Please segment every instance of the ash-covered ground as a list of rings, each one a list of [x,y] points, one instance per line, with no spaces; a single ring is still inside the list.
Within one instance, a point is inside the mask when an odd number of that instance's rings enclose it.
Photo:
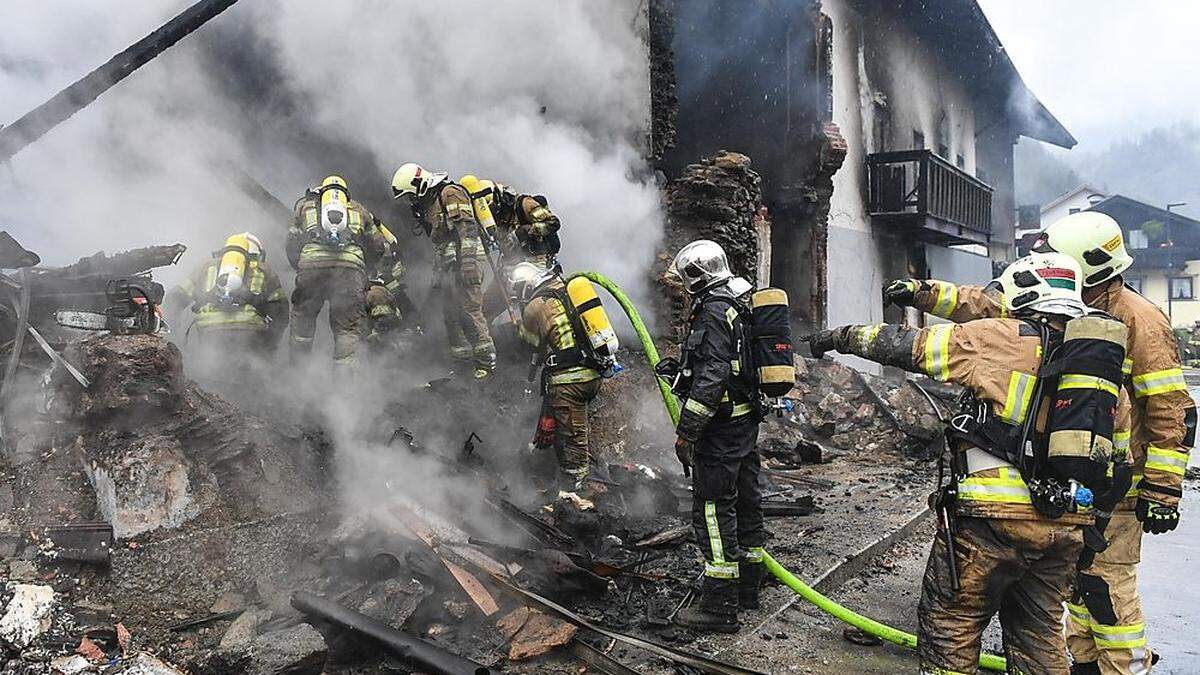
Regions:
[[[605,383],[592,415],[595,480],[572,494],[548,488],[555,458],[526,450],[540,403],[516,357],[482,385],[451,371],[415,332],[398,352],[374,356],[352,377],[332,377],[324,366],[223,371],[221,359],[187,363],[176,345],[154,336],[95,336],[71,343],[64,353],[92,382],[86,390],[60,372],[42,385],[31,371],[18,414],[10,413],[6,461],[0,486],[0,550],[7,579],[0,629],[9,672],[156,672],[347,673],[421,670],[391,650],[292,606],[293,592],[309,591],[444,651],[505,672],[579,672],[585,658],[611,658],[638,672],[670,672],[672,660],[571,624],[508,588],[514,585],[561,604],[595,626],[769,673],[778,669],[770,654],[741,639],[791,598],[780,586],[767,589],[763,610],[745,616],[743,636],[700,638],[670,623],[699,577],[700,559],[689,525],[690,492],[670,450],[674,435],[651,375],[638,352],[624,352],[625,372]],[[765,423],[761,438],[772,553],[803,578],[815,579],[920,514],[935,473],[928,458],[939,442],[931,403],[915,387],[867,379],[830,361],[798,360],[797,409]],[[110,524],[113,540],[90,557],[76,549],[96,546],[98,524]]]

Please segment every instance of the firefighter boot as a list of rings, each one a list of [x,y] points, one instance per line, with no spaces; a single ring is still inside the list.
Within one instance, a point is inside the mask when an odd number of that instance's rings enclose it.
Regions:
[[[761,562],[739,562],[738,596],[739,606],[741,610],[757,610],[760,606],[760,592],[765,571],[764,566]]]
[[[740,628],[737,615],[738,605],[738,586],[736,580],[704,577],[701,596],[697,602],[691,607],[680,610],[675,620],[675,624],[700,632],[736,633]]]

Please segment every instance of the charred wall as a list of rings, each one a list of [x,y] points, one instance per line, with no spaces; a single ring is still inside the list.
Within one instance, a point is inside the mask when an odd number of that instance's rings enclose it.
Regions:
[[[826,264],[825,235],[832,185],[830,178],[844,158],[844,143],[831,121],[830,29],[819,0],[797,2],[713,3],[702,0],[659,0],[651,2],[651,24],[660,23],[659,40],[671,35],[671,51],[651,49],[652,67],[660,70],[669,56],[674,76],[672,97],[664,93],[652,98],[654,123],[674,118],[674,145],[663,154],[658,164],[670,179],[681,179],[700,157],[712,157],[723,149],[749,156],[761,178],[762,201],[770,220],[770,283],[787,289],[798,321],[819,326],[824,316]],[[743,214],[748,223],[756,214]]]

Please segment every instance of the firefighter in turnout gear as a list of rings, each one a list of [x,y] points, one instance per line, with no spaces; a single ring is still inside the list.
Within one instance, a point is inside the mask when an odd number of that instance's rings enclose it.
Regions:
[[[290,349],[292,360],[311,353],[318,315],[325,303],[329,302],[329,318],[334,340],[334,363],[340,367],[351,366],[356,363],[364,316],[366,280],[366,261],[377,241],[377,219],[364,207],[352,199],[346,182],[340,176],[330,175],[297,202],[287,245],[289,261],[297,272],[295,288],[292,295]]]
[[[489,377],[495,368],[496,356],[495,348],[483,310],[483,285],[486,250],[482,239],[483,235],[468,193],[462,186],[449,180],[446,173],[432,173],[415,164],[409,163],[401,166],[393,176],[392,188],[394,198],[406,197],[411,205],[416,221],[430,237],[435,247],[437,271],[442,284],[444,321],[452,358],[463,361],[474,360],[474,376],[479,380]]]
[[[1195,434],[1196,410],[1185,383],[1169,321],[1160,309],[1124,284],[1121,275],[1133,262],[1126,250],[1118,223],[1102,213],[1084,211],[1050,224],[1034,250],[1057,250],[1074,258],[1084,271],[1083,299],[1089,306],[1110,314],[1128,326],[1129,334],[1123,384],[1132,404],[1132,419],[1118,420],[1115,443],[1117,453],[1126,453],[1134,466],[1134,485],[1117,508],[1105,532],[1110,546],[1079,574],[1077,595],[1068,607],[1067,640],[1078,673],[1147,673],[1155,657],[1146,644],[1145,625],[1137,587],[1137,567],[1141,554],[1141,538],[1144,532],[1159,534],[1173,530],[1178,523],[1182,481]],[[936,281],[905,280],[889,283],[884,298],[955,321],[1005,315],[1004,306],[985,289]]]
[[[535,357],[541,365],[541,389],[544,403],[534,446],[548,442],[556,452],[560,474],[560,484],[568,490],[579,489],[588,473],[590,456],[588,407],[601,388],[603,364],[591,354],[578,311],[569,297],[563,278],[553,270],[546,270],[530,263],[520,263],[513,269],[509,283],[512,295],[522,308],[518,335],[537,350]],[[554,428],[548,433],[542,430],[546,425]]]
[[[376,221],[374,251],[367,265],[371,271],[365,295],[367,325],[366,336],[368,344],[378,349],[394,344],[394,339],[399,331],[404,317],[401,306],[401,298],[406,297],[402,281],[405,269],[399,251],[398,240],[382,222]]]
[[[1067,600],[1092,514],[1084,507],[1111,508],[1129,488],[1132,466],[1111,463],[1126,328],[1109,315],[1088,311],[1080,295],[1083,273],[1069,255],[1034,254],[1013,263],[993,285],[1007,316],[919,329],[895,325],[845,326],[810,336],[814,357],[832,349],[961,385],[970,393],[947,432],[956,480],[938,494],[939,527],[926,567],[918,613],[918,644],[923,673],[973,673],[977,670],[982,634],[994,614],[999,613],[1009,673],[1066,673],[1068,665],[1061,625],[1062,603]]]
[[[202,342],[216,353],[225,353],[229,359],[242,352],[259,357],[269,356],[277,346],[288,321],[288,301],[276,273],[267,265],[265,252],[259,240],[250,232],[231,235],[209,260],[172,292],[172,304],[180,310],[190,308],[195,316],[189,331],[194,330]]]
[[[676,453],[686,473],[693,474],[692,522],[706,562],[700,599],[678,613],[676,622],[691,629],[721,632],[737,632],[739,608],[756,608],[763,572],[762,558],[765,535],[759,483],[760,461],[756,446],[761,418],[755,386],[747,381],[749,368],[743,368],[740,345],[745,338],[742,308],[748,303],[752,285],[731,272],[724,250],[713,241],[699,240],[682,247],[667,272],[679,279],[692,299],[687,334],[683,342],[680,374],[675,390],[684,402],[677,429]]]
[[[520,259],[550,270],[557,266],[557,255],[562,248],[558,232],[561,226],[560,220],[548,207],[548,201],[544,196],[521,194],[502,184],[484,180],[478,182],[481,192],[487,200],[496,223],[501,250],[506,260]]]

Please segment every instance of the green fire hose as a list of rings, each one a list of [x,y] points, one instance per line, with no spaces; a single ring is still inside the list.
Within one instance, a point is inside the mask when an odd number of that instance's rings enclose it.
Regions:
[[[764,554],[764,563],[768,571],[797,594],[834,618],[888,642],[912,649],[917,647],[917,637],[910,633],[885,625],[838,604],[806,584],[782,566],[768,554]],[[604,288],[619,304],[633,326],[644,349],[648,363],[652,369],[660,358],[653,340],[628,296],[611,280],[597,272],[577,272],[569,278],[583,277]],[[680,412],[679,403],[662,378],[657,379],[664,404],[673,422],[677,424]],[[980,660],[981,668],[1005,673],[1006,663],[1004,658],[989,654],[982,654]]]

